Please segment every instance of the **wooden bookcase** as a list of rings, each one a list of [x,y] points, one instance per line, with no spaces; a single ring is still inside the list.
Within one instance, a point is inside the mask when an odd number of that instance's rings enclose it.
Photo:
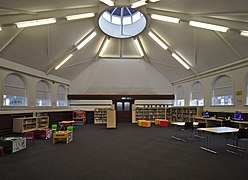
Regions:
[[[133,106],[132,115],[132,123],[137,123],[137,120],[149,120],[154,121],[156,119],[165,119],[166,115],[166,105],[158,104],[153,104],[149,105],[137,105]]]
[[[116,128],[116,111],[112,109],[108,109],[110,110],[107,110],[107,128]]]
[[[94,111],[94,124],[107,124],[107,112],[109,108],[95,108]]]
[[[193,118],[197,116],[201,116],[201,115],[203,111],[203,106],[185,106],[181,107],[171,107],[166,109],[166,118],[171,121],[181,121],[190,122],[194,120]]]
[[[13,121],[13,132],[15,132],[22,133],[36,130],[38,128],[48,128],[49,124],[49,117],[47,116],[41,116],[39,117],[28,117],[14,118]]]
[[[37,117],[37,128],[48,128],[49,126],[49,117],[47,116],[39,116],[41,117]]]

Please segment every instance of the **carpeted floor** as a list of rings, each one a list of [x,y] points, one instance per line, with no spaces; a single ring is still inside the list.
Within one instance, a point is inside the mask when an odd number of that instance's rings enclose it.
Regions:
[[[11,154],[0,157],[0,180],[34,179],[55,180],[55,179],[76,180],[176,180],[246,180],[248,177],[248,153],[239,156],[226,152],[225,137],[221,135],[214,135],[212,139],[212,146],[218,151],[217,155],[201,150],[200,146],[205,144],[205,140],[201,140],[197,139],[193,141],[181,142],[170,137],[175,134],[175,128],[171,127],[164,128],[158,127],[153,124],[151,128],[139,128],[136,124],[126,123],[118,123],[116,129],[106,129],[106,125],[99,125],[87,124],[83,126],[76,126],[74,134],[74,141],[68,144],[61,142],[52,145],[52,139],[46,140],[36,140],[24,150]],[[243,144],[248,150],[248,142]]]

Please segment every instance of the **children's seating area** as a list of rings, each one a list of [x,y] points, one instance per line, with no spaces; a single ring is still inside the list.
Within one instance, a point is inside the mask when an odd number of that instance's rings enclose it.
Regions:
[[[169,120],[163,119],[155,119],[155,121],[145,120],[137,120],[139,128],[140,127],[151,127],[151,123],[154,122],[155,125],[159,125],[161,127],[168,127],[170,123]]]

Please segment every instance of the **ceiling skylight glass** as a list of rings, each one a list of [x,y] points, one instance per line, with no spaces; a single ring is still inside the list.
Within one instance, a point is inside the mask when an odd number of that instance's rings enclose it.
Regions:
[[[100,17],[99,20],[99,26],[102,31],[106,34],[112,37],[119,38],[128,38],[133,37],[137,35],[143,31],[146,26],[147,22],[147,21],[144,15],[139,11],[135,9],[133,9],[129,7],[114,7],[116,8],[109,9],[104,12],[103,13]]]

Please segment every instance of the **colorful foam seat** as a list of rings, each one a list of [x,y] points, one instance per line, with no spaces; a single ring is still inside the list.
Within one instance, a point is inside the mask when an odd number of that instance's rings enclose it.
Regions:
[[[155,119],[155,125],[159,125],[160,123],[159,124],[160,119]]]
[[[141,127],[147,127],[145,128],[151,127],[151,122],[149,121],[144,120],[146,121],[141,121]]]
[[[159,125],[162,127],[168,127],[169,125],[169,120],[162,120],[162,118],[159,122]]]
[[[141,124],[143,121],[147,121],[145,120],[137,120],[138,124],[138,126],[141,126]]]

